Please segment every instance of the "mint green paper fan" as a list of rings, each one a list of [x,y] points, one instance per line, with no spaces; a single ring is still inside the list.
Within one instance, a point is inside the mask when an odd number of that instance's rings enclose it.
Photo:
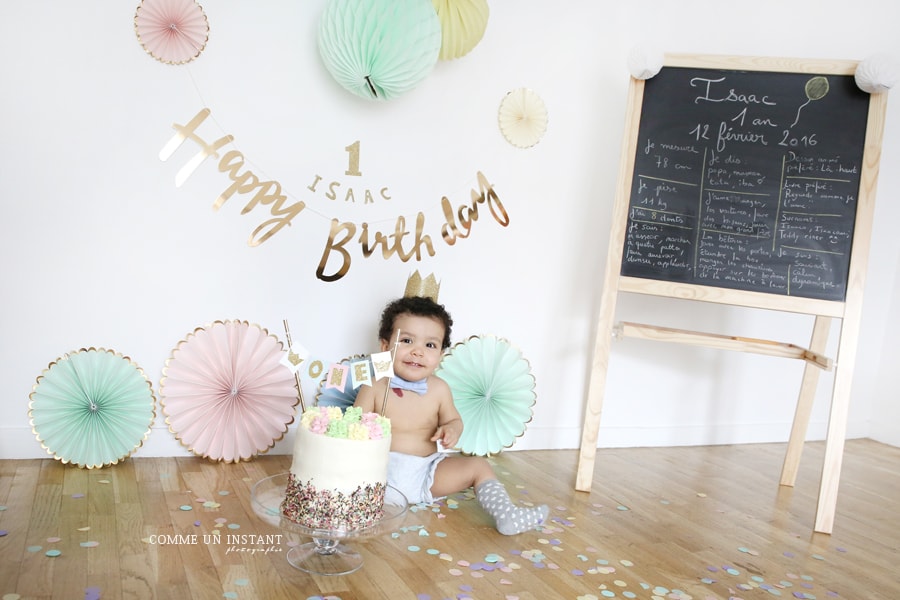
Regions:
[[[318,27],[318,49],[326,68],[340,85],[354,94],[368,99],[389,100],[411,90],[426,78],[436,64],[441,47],[441,25],[431,0],[330,0],[325,7]]]
[[[33,432],[40,443],[55,459],[91,469],[115,464],[139,448],[150,433],[155,413],[155,399],[150,382],[141,369],[128,358],[114,351],[101,348],[83,348],[59,358],[50,364],[38,378],[30,396],[29,416]]]
[[[536,399],[535,382],[529,363],[518,349],[514,348],[507,340],[493,336],[473,336],[452,347],[443,358],[436,374],[447,382],[453,394],[455,405],[463,420],[464,431],[456,447],[464,453],[475,455],[491,455],[511,446],[524,432],[532,417],[532,409]]]

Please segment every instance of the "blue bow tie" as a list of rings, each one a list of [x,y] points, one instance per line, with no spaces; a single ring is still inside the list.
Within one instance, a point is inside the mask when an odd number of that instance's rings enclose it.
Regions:
[[[427,393],[427,378],[417,381],[409,381],[397,376],[392,376],[390,380],[390,388],[412,391],[420,395]]]

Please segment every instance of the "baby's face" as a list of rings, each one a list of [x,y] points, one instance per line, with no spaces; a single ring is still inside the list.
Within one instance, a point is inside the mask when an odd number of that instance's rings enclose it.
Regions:
[[[442,356],[442,345],[444,334],[443,322],[435,318],[405,314],[401,314],[395,319],[392,340],[382,340],[382,351],[395,348],[394,371],[396,375],[409,381],[418,381],[431,375],[440,363]]]

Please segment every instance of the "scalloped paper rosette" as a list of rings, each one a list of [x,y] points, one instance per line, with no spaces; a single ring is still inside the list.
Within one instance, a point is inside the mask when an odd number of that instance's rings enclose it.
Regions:
[[[441,47],[439,55],[439,60],[450,60],[462,57],[470,52],[482,39],[486,30],[489,14],[489,8],[486,0],[431,0],[441,23],[442,37]]]
[[[548,122],[548,114],[545,104],[538,94],[527,88],[518,88],[508,93],[501,102],[498,112],[498,123],[502,134],[509,143],[520,148],[528,148],[538,143],[546,131]]]
[[[453,394],[455,405],[465,425],[457,447],[463,453],[483,456],[497,453],[513,444],[524,432],[532,417],[532,409],[536,400],[535,383],[529,363],[518,349],[514,348],[507,340],[493,336],[473,336],[452,347],[443,358],[435,374],[447,382]]]
[[[164,368],[160,388],[160,400],[169,428],[180,442],[195,454],[217,461],[240,462],[266,451],[281,439],[294,418],[299,398],[299,392],[294,374],[282,364],[283,344],[261,327],[242,321],[217,321],[208,326],[197,328],[175,347]]]
[[[329,0],[322,14],[318,29],[318,49],[326,68],[340,85],[354,94],[367,99],[389,100],[410,91],[429,75],[437,61],[441,46],[441,24],[430,0]]]
[[[149,379],[131,359],[115,351],[93,347],[66,354],[50,364],[38,378],[30,396],[29,417],[33,432],[40,443],[55,459],[90,469],[115,464],[139,448],[150,433],[155,413],[155,399]]]
[[[161,62],[175,65],[188,63],[199,56],[208,41],[209,29],[208,21],[202,7],[194,0],[142,0],[135,13],[134,26],[137,37],[144,49],[152,56]]]

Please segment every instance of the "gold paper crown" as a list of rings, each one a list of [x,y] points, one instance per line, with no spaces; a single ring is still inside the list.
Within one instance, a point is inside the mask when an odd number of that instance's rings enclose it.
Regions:
[[[432,273],[423,279],[417,269],[408,279],[404,295],[404,297],[425,297],[430,299],[435,302],[438,302],[440,284]]]

